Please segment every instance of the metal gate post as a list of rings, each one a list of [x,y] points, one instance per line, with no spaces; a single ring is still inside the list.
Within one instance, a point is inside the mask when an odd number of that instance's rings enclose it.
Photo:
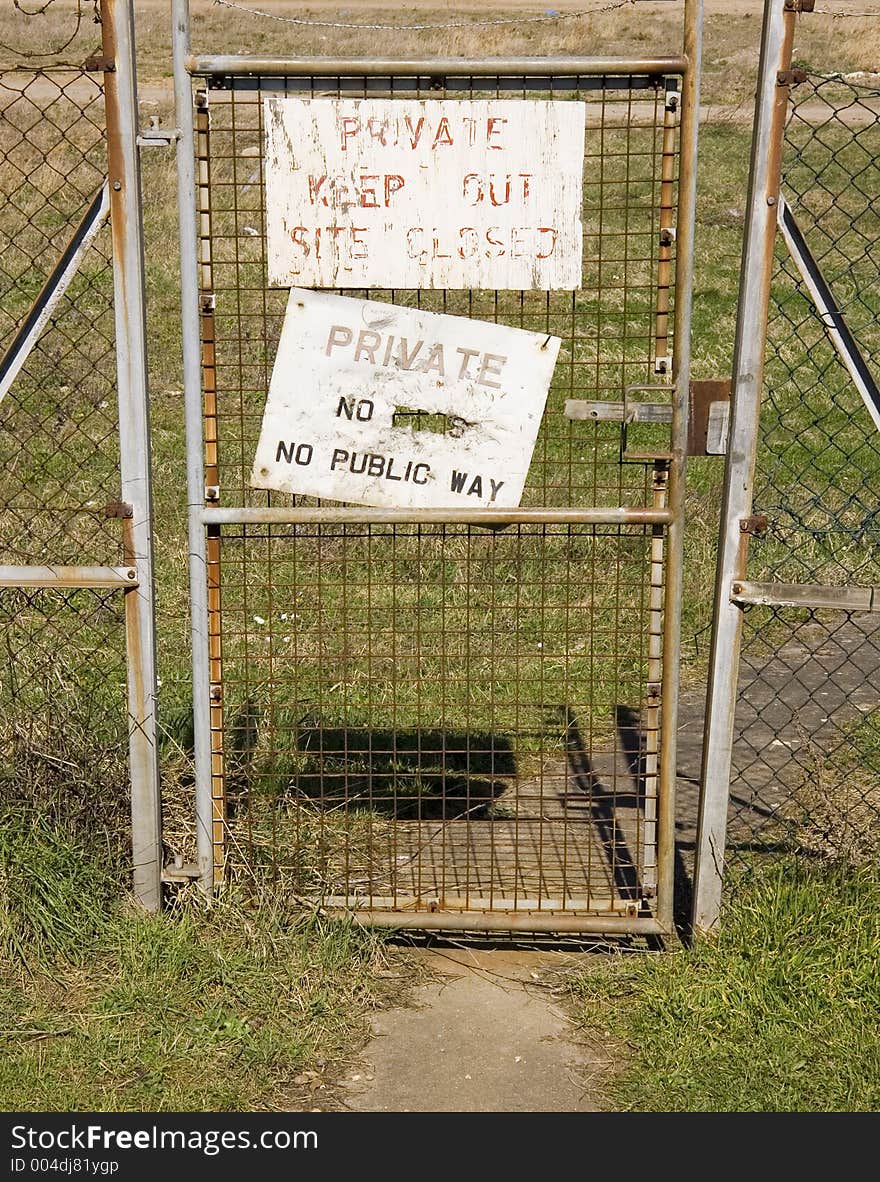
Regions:
[[[214,886],[214,805],[212,797],[210,666],[206,536],[201,514],[205,504],[205,484],[202,391],[199,262],[196,217],[196,189],[192,82],[185,64],[190,42],[189,0],[172,0],[172,47],[177,131],[177,161],[185,413],[192,678],[197,842],[199,877],[203,890],[211,892]]]
[[[133,889],[136,900],[150,912],[161,907],[162,836],[156,722],[156,659],[152,535],[152,502],[140,169],[137,144],[137,97],[132,0],[102,0],[101,13],[114,283],[115,336],[119,411],[121,513],[126,562],[136,568],[137,586],[125,593],[133,867]]]
[[[730,435],[722,505],[714,607],[714,625],[707,696],[700,806],[694,885],[693,922],[694,931],[706,934],[718,921],[721,899],[743,609],[731,600],[733,581],[744,577],[748,546],[747,517],[751,512],[773,256],[779,194],[782,144],[790,89],[790,69],[796,12],[802,9],[803,0],[766,0],[761,44],[734,358]]]
[[[685,0],[684,49],[688,64],[682,83],[682,117],[678,224],[676,238],[676,299],[673,353],[674,394],[668,507],[671,511],[664,604],[663,669],[660,747],[660,785],[658,823],[658,918],[665,931],[673,932],[674,888],[675,793],[677,769],[677,743],[683,554],[685,473],[688,431],[697,158],[702,48],[703,0]]]

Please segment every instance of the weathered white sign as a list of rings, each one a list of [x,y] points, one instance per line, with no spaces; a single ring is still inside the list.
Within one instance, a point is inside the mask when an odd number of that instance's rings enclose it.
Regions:
[[[269,283],[274,286],[444,288],[572,290],[580,288],[582,267],[582,194],[585,115],[584,103],[523,100],[405,100],[265,98],[265,170]]]
[[[478,321],[324,293],[292,289],[282,330],[252,475],[252,486],[379,507],[514,507],[519,505],[560,343],[560,338]]]

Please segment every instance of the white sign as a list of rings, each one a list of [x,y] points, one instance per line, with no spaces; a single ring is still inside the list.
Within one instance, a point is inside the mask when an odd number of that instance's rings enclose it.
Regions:
[[[398,507],[514,507],[519,505],[560,343],[560,338],[473,320],[329,294],[292,289],[282,330],[252,475],[254,487],[375,506]]]
[[[269,283],[274,286],[576,290],[582,284],[582,198],[585,114],[584,103],[523,100],[404,100],[265,98],[265,168]]]

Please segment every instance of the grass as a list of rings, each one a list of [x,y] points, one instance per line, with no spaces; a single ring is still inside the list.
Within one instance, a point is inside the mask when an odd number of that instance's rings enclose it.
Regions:
[[[410,971],[378,936],[345,922],[290,915],[273,899],[248,908],[227,897],[208,910],[197,899],[183,897],[163,916],[147,917],[118,899],[118,870],[87,844],[36,818],[5,814],[0,821],[0,1009],[0,1111],[237,1111],[321,1109],[335,1105],[331,1087],[366,1034],[366,1011],[387,1003]]]
[[[724,911],[718,937],[656,956],[614,958],[599,968],[573,974],[567,984],[580,1023],[588,1030],[599,1026],[625,1043],[624,1064],[608,1085],[608,1105],[627,1111],[876,1111],[880,1105],[880,924],[880,874],[876,863],[860,870],[822,869],[803,864],[781,864],[743,889]]]

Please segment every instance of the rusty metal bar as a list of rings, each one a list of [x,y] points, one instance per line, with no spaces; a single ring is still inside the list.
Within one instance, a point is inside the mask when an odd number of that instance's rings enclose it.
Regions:
[[[629,75],[685,75],[689,64],[687,55],[647,58],[557,57],[524,57],[471,59],[458,57],[413,59],[316,57],[310,58],[284,58],[241,55],[191,55],[186,57],[185,66],[192,75],[205,78],[239,75],[274,77],[338,77],[342,76],[385,77],[488,77],[511,76],[545,77]]]
[[[681,615],[684,552],[685,482],[689,416],[691,341],[696,204],[697,158],[702,52],[703,0],[685,0],[684,50],[690,66],[682,82],[682,113],[675,272],[676,286],[673,345],[673,414],[667,504],[672,516],[667,538],[667,559],[663,606],[662,701],[660,742],[657,850],[657,917],[665,930],[673,927],[675,828],[675,794],[677,774],[677,741]]]
[[[202,355],[202,374],[205,462],[205,497],[216,497],[220,484],[216,357],[216,331],[212,244],[210,166],[210,119],[206,93],[196,95],[195,132]],[[206,554],[210,696],[211,766],[211,833],[213,885],[221,883],[225,868],[225,832],[226,810],[222,644],[221,580],[221,538],[219,525],[208,525],[206,532]]]
[[[660,207],[657,277],[656,331],[655,346],[655,373],[669,373],[671,365],[669,353],[669,322],[673,248],[676,234],[674,223],[675,147],[677,114],[679,107],[679,93],[672,90],[667,92],[664,108],[664,117],[661,162]]]
[[[620,935],[668,935],[672,932],[655,919],[646,917],[600,916],[593,915],[575,916],[569,914],[509,913],[397,912],[363,909],[349,912],[354,921],[365,926],[401,929],[419,929],[443,931],[481,931],[534,933],[572,933]]]
[[[161,906],[162,832],[156,718],[156,646],[153,571],[151,463],[147,371],[143,233],[137,120],[138,112],[133,14],[129,0],[101,0],[102,49],[108,62],[104,78],[114,285],[114,302],[119,414],[120,462],[120,499],[131,506],[131,516],[122,519],[126,561],[137,569],[137,589],[125,597],[134,897],[146,910],[157,911]]]
[[[737,580],[732,584],[731,601],[738,605],[782,606],[811,609],[829,609],[850,612],[880,612],[880,587],[832,587],[816,584],[794,584]]]
[[[415,509],[307,507],[206,507],[200,515],[205,525],[364,524],[448,524],[498,526],[525,524],[616,525],[669,525],[673,519],[669,509],[620,507],[480,509],[465,510],[452,507],[448,509]]]
[[[646,688],[644,767],[644,857],[642,879],[646,893],[651,894],[657,889],[657,825],[659,786],[660,729],[662,716],[663,660],[663,616],[665,549],[665,532],[659,525],[652,528],[650,567],[648,668],[648,684]],[[653,499],[655,507],[662,509],[666,505],[668,482],[668,466],[659,461],[654,467],[653,480]]]
[[[710,931],[718,921],[721,900],[742,619],[740,607],[730,599],[732,582],[744,577],[748,540],[739,523],[751,514],[774,242],[776,231],[782,148],[790,85],[786,80],[791,62],[796,16],[783,0],[766,0],[765,4],[752,149],[749,196],[741,272],[728,457],[723,495],[714,607],[713,637],[707,696],[700,809],[694,885],[693,928],[702,934]]]
[[[108,189],[105,183],[93,198],[61,256],[34,301],[32,307],[0,359],[0,402],[5,397],[58,304],[66,292],[91,244],[109,216],[110,208]]]
[[[183,62],[189,50],[190,25],[188,0],[172,0],[172,50],[174,73],[175,119],[180,134],[177,143],[178,211],[180,246],[182,332],[186,443],[190,618],[196,807],[196,835],[201,886],[207,893],[214,889],[210,674],[206,534],[200,515],[204,505],[205,489],[199,287],[199,261],[195,206],[196,187],[194,149],[194,122],[192,84]]]
[[[65,588],[82,588],[131,589],[140,585],[137,566],[70,566],[49,564],[40,566],[0,566],[0,587]]]

